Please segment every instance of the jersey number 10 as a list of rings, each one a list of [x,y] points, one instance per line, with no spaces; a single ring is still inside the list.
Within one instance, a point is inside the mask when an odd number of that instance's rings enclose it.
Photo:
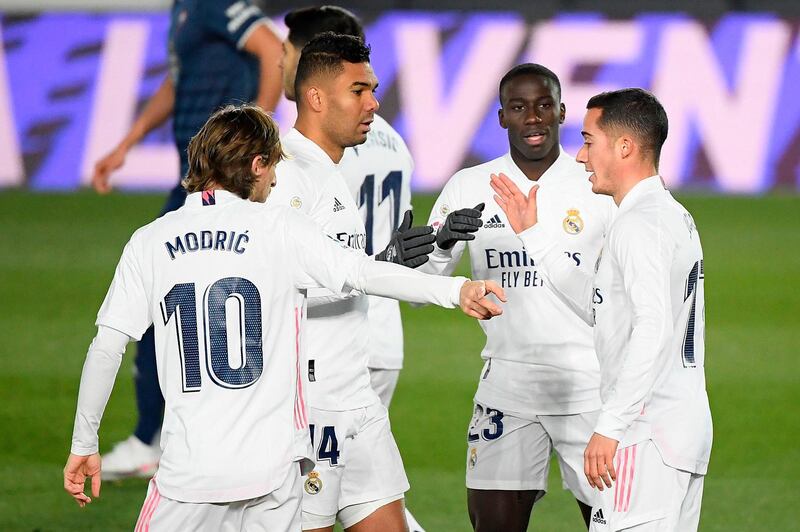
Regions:
[[[251,281],[237,277],[228,277],[216,281],[205,290],[202,321],[207,372],[216,385],[226,388],[245,388],[256,382],[262,373],[263,366],[261,301],[259,291]],[[160,305],[164,326],[176,315],[175,325],[181,361],[183,392],[199,391],[201,387],[200,357],[195,283],[181,283],[173,286]],[[232,297],[239,307],[238,317],[242,363],[237,368],[232,367],[229,359],[226,302]]]

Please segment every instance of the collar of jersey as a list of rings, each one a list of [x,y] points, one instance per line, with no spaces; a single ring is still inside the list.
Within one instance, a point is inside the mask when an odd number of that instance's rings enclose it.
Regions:
[[[242,198],[235,194],[225,190],[219,189],[214,191],[215,203],[216,205],[228,203],[236,201],[244,201]],[[193,192],[187,196],[185,203],[186,206],[193,207],[199,207],[203,206],[202,199],[202,192]]]
[[[625,196],[620,203],[617,216],[626,210],[628,210],[648,194],[665,190],[661,177],[658,174],[644,179],[635,185]]]
[[[560,176],[568,173],[574,170],[571,163],[572,159],[564,150],[562,146],[559,146],[559,156],[554,162],[542,175],[537,182],[539,185],[546,184],[556,179]],[[512,175],[509,176],[519,184],[532,185],[533,183],[516,164],[511,156],[510,151],[505,154],[506,163]]]
[[[302,145],[303,154],[312,157],[319,162],[327,164],[338,169],[338,166],[322,148],[313,141],[305,136],[293,127],[287,134],[285,138]]]

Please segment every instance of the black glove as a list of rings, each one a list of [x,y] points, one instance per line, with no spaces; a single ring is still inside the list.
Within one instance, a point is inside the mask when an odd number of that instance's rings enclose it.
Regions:
[[[466,208],[454,211],[447,216],[444,223],[440,228],[436,237],[436,242],[439,248],[445,250],[452,248],[457,241],[466,241],[475,239],[474,233],[484,224],[480,218],[485,205],[481,203],[474,208]]]
[[[375,256],[376,260],[391,262],[413,268],[417,268],[429,260],[428,256],[434,249],[433,243],[436,239],[431,226],[412,227],[413,216],[411,210],[407,210],[399,227],[394,233],[386,249]]]

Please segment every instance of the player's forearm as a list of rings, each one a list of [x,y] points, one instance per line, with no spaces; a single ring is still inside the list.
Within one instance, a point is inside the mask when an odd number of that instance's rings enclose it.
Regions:
[[[259,22],[246,39],[243,49],[258,58],[260,71],[258,92],[255,103],[268,112],[272,112],[276,108],[282,92],[282,72],[280,68],[280,62],[282,54],[282,44],[268,20],[263,18],[263,23]]]
[[[273,112],[276,108],[282,92],[282,74],[274,57],[260,57],[260,78],[258,95],[255,103],[267,112]]]
[[[163,124],[171,115],[174,109],[175,92],[173,83],[169,74],[168,74],[159,88],[148,101],[139,117],[137,118],[126,136],[120,144],[127,150],[137,144],[151,131]]]
[[[417,270],[427,274],[438,275],[451,275],[459,261],[465,246],[463,243],[458,243],[452,248],[445,250],[434,245],[434,251],[428,255],[429,260],[424,264],[420,266]]]
[[[558,240],[547,232],[541,224],[537,224],[518,235],[527,253],[535,262],[540,273],[545,279],[545,285],[589,325],[593,325],[592,312],[592,304],[593,276],[576,266],[574,262],[558,248]]]
[[[460,291],[463,284],[467,279],[463,277],[450,278],[428,275],[415,270],[392,263],[376,261],[366,259],[360,261],[359,268],[353,269],[356,273],[347,279],[347,285],[366,294],[381,296],[413,303],[434,304],[447,308],[454,308],[460,304]]]
[[[98,452],[98,430],[101,419],[112,390],[125,348],[130,339],[127,335],[107,327],[99,326],[97,334],[89,348],[82,373],[72,440],[71,450],[73,454],[84,456]]]
[[[645,402],[651,394],[658,376],[663,372],[665,364],[660,358],[665,349],[667,335],[664,327],[650,320],[635,324],[627,349],[623,364],[613,385],[613,391],[608,397],[604,397],[602,408],[594,432],[621,441],[630,425],[642,414]]]

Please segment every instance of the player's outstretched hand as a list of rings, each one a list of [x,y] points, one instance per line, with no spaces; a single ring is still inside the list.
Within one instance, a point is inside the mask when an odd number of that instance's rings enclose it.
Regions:
[[[95,191],[101,194],[107,194],[111,191],[110,178],[111,173],[121,167],[124,163],[127,151],[121,144],[108,154],[99,160],[95,165],[91,182]]]
[[[85,456],[70,454],[66,465],[64,469],[64,488],[76,501],[79,506],[83,507],[87,504],[93,500],[84,493],[84,484],[87,477],[91,477],[91,492],[93,497],[99,497],[101,484],[101,459],[100,454],[96,453],[91,455]]]
[[[494,294],[500,301],[505,302],[507,301],[504,291],[498,284],[493,281],[488,280],[486,281],[466,281],[461,288],[460,297],[460,305],[464,313],[472,317],[479,319],[490,319],[494,316],[502,314],[502,309],[487,296]]]
[[[472,240],[476,237],[474,234],[482,225],[481,215],[485,205],[483,202],[472,208],[466,208],[457,210],[449,214],[438,231],[436,237],[436,242],[438,247],[445,250],[453,247],[456,242]]]
[[[584,452],[584,466],[586,478],[591,486],[603,491],[605,486],[611,488],[616,479],[616,473],[613,462],[618,446],[618,441],[594,432]]]
[[[411,210],[407,210],[399,227],[394,233],[386,249],[375,256],[376,260],[392,262],[412,268],[417,268],[429,260],[428,256],[434,249],[433,243],[437,237],[433,234],[433,228],[429,226],[412,227],[413,217]]]
[[[513,230],[518,234],[535,225],[538,221],[537,204],[536,198],[539,185],[533,185],[528,195],[524,194],[514,182],[504,174],[490,174],[490,184],[496,193],[494,199],[504,212]]]

